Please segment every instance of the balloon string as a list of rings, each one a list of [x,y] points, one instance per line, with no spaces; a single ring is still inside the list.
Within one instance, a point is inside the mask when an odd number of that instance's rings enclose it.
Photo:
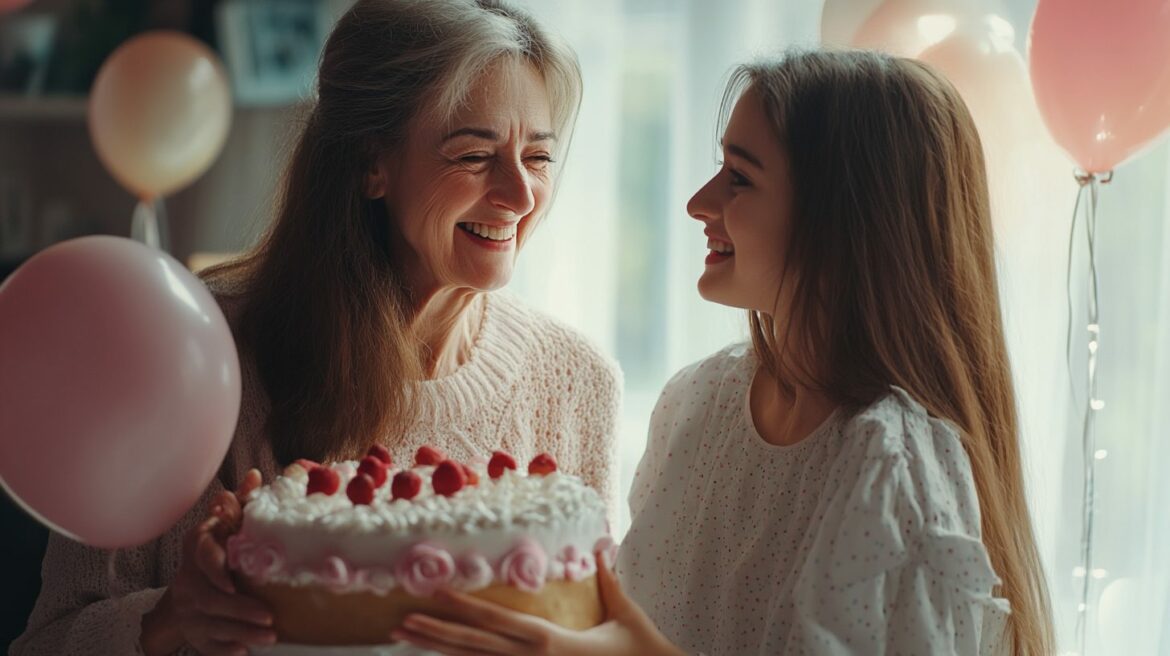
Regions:
[[[158,219],[156,207],[153,201],[140,201],[136,206],[132,216],[131,238],[157,250],[160,246],[160,237]]]
[[[159,249],[165,251],[169,250],[169,240],[168,215],[164,196],[158,196],[153,203],[153,207],[159,243],[158,244]]]
[[[1072,230],[1075,234],[1076,218],[1083,194],[1088,191],[1089,202],[1084,206],[1088,261],[1087,336],[1087,398],[1082,427],[1083,482],[1082,493],[1082,530],[1080,548],[1080,574],[1082,578],[1076,625],[1076,633],[1079,655],[1087,654],[1086,636],[1092,575],[1096,451],[1095,442],[1095,414],[1104,407],[1104,402],[1097,397],[1097,358],[1100,334],[1098,295],[1098,275],[1096,263],[1096,225],[1099,185],[1111,182],[1112,171],[1100,176],[1090,173],[1077,174],[1076,178],[1080,187],[1074,212]],[[1071,362],[1071,338],[1066,345],[1066,355]],[[1071,278],[1070,274],[1069,306],[1071,335]],[[1070,232],[1070,272],[1071,266],[1073,235]]]
[[[1075,398],[1075,385],[1073,380],[1072,349],[1073,302],[1073,287],[1072,278],[1074,247],[1076,234],[1077,222],[1085,189],[1085,182],[1080,181],[1082,176],[1078,175],[1077,180],[1080,185],[1074,205],[1068,241],[1068,257],[1066,267],[1066,293],[1067,307],[1066,338],[1066,368],[1068,372],[1070,389],[1074,389]]]

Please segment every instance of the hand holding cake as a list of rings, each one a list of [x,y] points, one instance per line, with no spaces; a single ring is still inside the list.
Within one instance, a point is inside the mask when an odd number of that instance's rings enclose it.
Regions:
[[[594,555],[597,565],[597,580],[606,613],[604,623],[583,631],[571,630],[538,617],[522,614],[453,590],[440,590],[437,595],[451,621],[422,614],[411,614],[405,618],[402,628],[392,633],[392,638],[446,654],[485,654],[583,656],[602,654],[610,656],[680,656],[684,653],[663,636],[643,610],[624,593],[612,570],[613,554],[599,551]]]
[[[227,570],[226,540],[237,531],[243,518],[242,503],[261,483],[260,472],[252,469],[235,493],[224,491],[213,497],[206,518],[184,536],[182,562],[174,580],[156,607],[144,617],[142,639],[144,654],[169,653],[186,643],[205,653],[215,653],[219,645],[228,642],[262,645],[274,643],[276,637],[272,629],[272,613],[262,601],[238,593]]]

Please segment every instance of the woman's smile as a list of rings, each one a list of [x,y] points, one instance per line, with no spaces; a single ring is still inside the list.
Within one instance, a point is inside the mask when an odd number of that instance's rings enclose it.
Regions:
[[[513,250],[515,246],[518,222],[500,225],[469,222],[461,222],[456,225],[470,242],[477,246],[491,251],[504,252]]]
[[[734,246],[729,242],[708,236],[707,247],[709,252],[705,260],[706,265],[711,265],[725,262],[734,256]]]

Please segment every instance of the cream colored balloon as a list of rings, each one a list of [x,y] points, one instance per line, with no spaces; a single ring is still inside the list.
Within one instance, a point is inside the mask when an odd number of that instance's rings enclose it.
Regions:
[[[1014,29],[1007,21],[994,13],[964,21],[956,32],[918,55],[919,59],[933,66],[951,81],[964,99],[978,130],[984,151],[997,239],[1002,243],[1028,238],[1037,227],[1031,224],[1053,215],[1054,206],[1070,184],[1072,165],[1047,132],[1033,97],[1024,58],[1014,46]]]
[[[102,163],[117,181],[141,199],[148,201],[181,189],[196,179],[210,167],[225,143],[231,122],[231,99],[229,85],[221,62],[212,50],[192,37],[173,31],[151,31],[134,37],[117,48],[102,65],[90,93],[88,122],[92,140]]]
[[[882,0],[825,0],[822,10],[821,25],[821,35],[822,43],[827,46],[846,47],[850,46],[858,30],[866,21],[869,16],[882,4]]]
[[[958,28],[963,17],[963,6],[952,0],[887,0],[874,11],[856,31],[851,42],[854,47],[878,50],[902,57],[913,57],[950,36]]]

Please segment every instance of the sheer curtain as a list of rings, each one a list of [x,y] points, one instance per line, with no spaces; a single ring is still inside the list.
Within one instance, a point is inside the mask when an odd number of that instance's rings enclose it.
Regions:
[[[1101,193],[1097,245],[1100,292],[1099,396],[1107,402],[1097,422],[1095,533],[1092,571],[1079,570],[1083,467],[1080,429],[1085,401],[1086,256],[1082,231],[1072,250],[1071,287],[1066,280],[1070,223],[1077,188],[1070,164],[1041,133],[1039,152],[1011,143],[990,158],[1004,317],[1019,401],[1029,497],[1052,593],[1062,652],[1073,653],[1081,583],[1090,576],[1087,654],[1170,654],[1170,566],[1162,555],[1170,552],[1170,476],[1163,475],[1170,458],[1170,240],[1170,150],[1164,142],[1122,166]],[[584,102],[556,204],[522,259],[513,288],[530,302],[580,328],[621,363],[627,380],[620,442],[623,491],[643,450],[650,411],[661,387],[675,370],[747,334],[744,314],[704,302],[694,290],[706,248],[700,225],[685,214],[686,200],[715,171],[716,114],[726,76],[733,65],[750,57],[819,42],[820,1],[529,0],[530,9],[570,41],[580,56],[585,82]],[[1015,26],[1016,46],[1021,52],[1035,0],[987,4]],[[621,517],[616,530],[624,535],[629,517]],[[1071,347],[1066,352],[1066,331],[1071,326]]]

